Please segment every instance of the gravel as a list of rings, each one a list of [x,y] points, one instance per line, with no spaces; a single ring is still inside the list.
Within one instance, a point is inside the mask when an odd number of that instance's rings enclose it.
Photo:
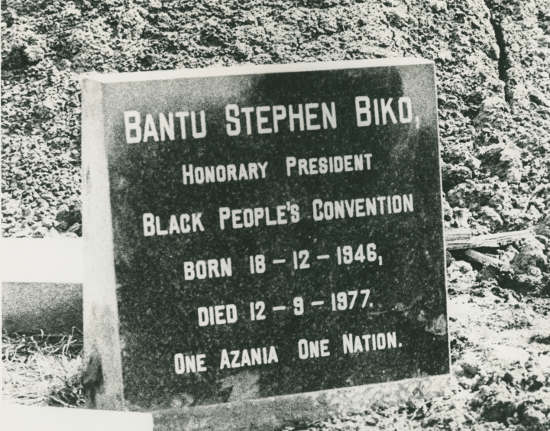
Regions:
[[[458,252],[450,258],[449,276],[451,345],[456,381],[445,396],[413,406],[384,407],[362,414],[304,426],[308,429],[474,429],[549,430],[550,354],[547,341],[550,280],[550,0],[423,0],[387,0],[379,2],[342,0],[235,1],[131,1],[124,0],[70,2],[51,0],[39,7],[24,1],[7,2],[2,9],[2,235],[8,237],[81,236],[80,195],[80,93],[77,74],[90,71],[135,71],[252,63],[259,64],[406,56],[420,56],[434,60],[437,68],[439,119],[446,228],[467,227],[480,234],[532,228],[537,236],[499,250],[498,258],[506,262],[506,270],[498,271],[466,263]]]

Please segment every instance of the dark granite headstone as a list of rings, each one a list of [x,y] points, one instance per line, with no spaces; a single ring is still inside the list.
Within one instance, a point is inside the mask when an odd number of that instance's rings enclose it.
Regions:
[[[191,407],[449,374],[449,364],[437,117],[433,63],[422,60],[386,60],[88,76],[83,79],[84,231],[86,241],[85,340],[88,365],[85,383],[97,407],[153,410]]]

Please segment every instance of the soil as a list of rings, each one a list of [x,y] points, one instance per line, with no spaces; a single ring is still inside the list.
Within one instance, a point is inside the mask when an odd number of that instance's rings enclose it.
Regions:
[[[279,63],[405,56],[419,56],[435,60],[437,70],[439,115],[445,218],[445,227],[468,227],[476,234],[532,228],[533,235],[521,242],[499,249],[484,250],[504,263],[499,269],[471,265],[463,253],[448,254],[450,329],[455,381],[446,396],[417,404],[378,409],[317,424],[304,424],[305,429],[506,429],[527,430],[550,429],[550,329],[548,321],[550,281],[550,0],[386,0],[377,2],[344,0],[230,1],[142,1],[122,0],[69,2],[51,0],[38,2],[12,1],[2,3],[2,235],[10,237],[80,236],[80,93],[77,74],[90,71],[136,71],[253,63]]]
[[[360,414],[332,418],[317,424],[310,424],[288,429],[321,430],[465,430],[550,430],[550,300],[530,295],[521,295],[512,290],[500,288],[495,281],[478,281],[481,274],[465,262],[454,262],[448,270],[450,299],[449,312],[453,382],[443,396],[390,407],[381,405]]]

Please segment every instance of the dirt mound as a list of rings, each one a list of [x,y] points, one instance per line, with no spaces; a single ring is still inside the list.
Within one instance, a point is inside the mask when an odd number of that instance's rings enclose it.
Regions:
[[[138,71],[246,63],[280,63],[406,56],[420,56],[434,60],[437,67],[439,118],[446,227],[469,227],[477,234],[532,228],[534,237],[499,250],[497,257],[507,264],[504,272],[465,263],[459,253],[449,268],[449,280],[452,350],[457,383],[446,397],[412,406],[375,410],[364,415],[333,419],[310,429],[425,429],[549,429],[548,300],[530,294],[549,295],[550,286],[550,0],[433,0],[411,1],[294,0],[270,2],[123,0],[66,2],[51,0],[37,4],[21,1],[7,2],[2,10],[2,211],[4,236],[80,235],[80,93],[77,74],[89,71]]]
[[[465,208],[471,212],[470,225],[480,231],[505,230],[535,224],[550,212],[550,193],[536,188],[549,185],[550,107],[550,37],[548,27],[549,1],[418,1],[355,2],[350,0],[258,2],[176,2],[112,0],[108,2],[74,2],[46,1],[39,11],[25,2],[10,2],[3,10],[2,32],[3,90],[2,98],[3,130],[3,236],[43,236],[72,228],[57,220],[57,213],[78,204],[80,187],[80,133],[78,73],[89,71],[137,71],[245,63],[279,63],[401,56],[420,56],[434,60],[437,66],[444,191],[449,202],[448,225],[456,224],[455,215]]]

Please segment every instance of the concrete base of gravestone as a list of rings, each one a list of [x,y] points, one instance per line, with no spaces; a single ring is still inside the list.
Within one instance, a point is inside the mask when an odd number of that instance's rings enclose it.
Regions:
[[[399,381],[306,393],[274,397],[191,408],[172,409],[153,412],[155,431],[198,430],[214,430],[218,431],[236,430],[277,429],[287,426],[307,425],[332,416],[364,412],[374,405],[402,403],[414,399],[427,399],[443,394],[450,384],[450,375],[441,375],[407,379]]]
[[[2,287],[2,328],[9,333],[19,332],[24,333],[33,333],[42,330],[48,334],[63,333],[70,333],[73,327],[82,330],[82,284],[54,283],[41,283],[31,282],[27,283],[15,282],[3,282]]]

